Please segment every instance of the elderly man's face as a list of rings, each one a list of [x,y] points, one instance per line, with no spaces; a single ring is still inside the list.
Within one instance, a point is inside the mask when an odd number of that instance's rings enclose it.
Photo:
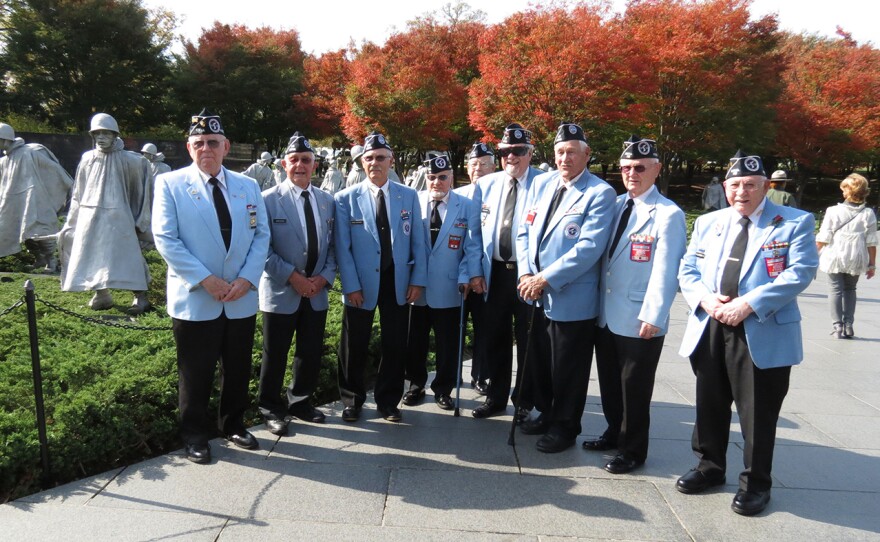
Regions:
[[[569,181],[584,171],[589,161],[590,153],[590,148],[584,141],[565,141],[558,143],[554,146],[555,156],[555,162],[561,175],[564,180]]]
[[[621,174],[624,186],[631,197],[637,197],[645,193],[655,184],[656,180],[660,173],[661,165],[657,159],[651,158],[644,158],[640,159],[620,159]]]
[[[202,135],[190,136],[187,143],[187,149],[189,154],[193,161],[201,171],[207,174],[216,176],[220,171],[223,160],[230,150],[230,142],[222,135],[218,134]]]
[[[311,177],[317,165],[313,152],[305,152],[298,152],[288,153],[284,158],[281,163],[290,181],[297,186],[303,189],[308,188]]]
[[[367,174],[367,178],[377,186],[383,186],[388,179],[388,174],[393,162],[393,154],[388,149],[375,149],[367,152],[362,155],[361,160],[363,167]]]
[[[479,178],[493,172],[495,167],[493,156],[483,156],[481,157],[469,159],[467,165],[467,172],[470,179],[471,183],[475,184]]]
[[[498,147],[498,152],[501,157],[502,166],[506,173],[512,177],[517,179],[523,176],[529,168],[533,150],[529,145],[523,144],[518,144],[512,145],[501,143]]]
[[[752,176],[734,177],[728,179],[724,181],[726,198],[730,206],[742,216],[749,216],[755,211],[766,195],[769,189],[769,184],[764,176],[757,175]]]
[[[427,188],[428,188],[430,195],[433,200],[442,200],[447,194],[451,188],[453,180],[453,173],[451,169],[449,170],[444,170],[437,173],[428,173],[426,177]]]
[[[111,130],[97,130],[92,133],[97,148],[105,152],[111,150],[114,143],[117,137],[116,133]]]

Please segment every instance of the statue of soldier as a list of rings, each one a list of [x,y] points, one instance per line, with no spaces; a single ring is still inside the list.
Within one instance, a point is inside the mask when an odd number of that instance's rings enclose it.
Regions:
[[[337,166],[337,161],[334,159],[330,161],[328,170],[324,176],[320,188],[328,192],[333,195],[345,188],[345,179]]]
[[[98,113],[91,118],[90,133],[95,143],[95,149],[85,153],[77,169],[70,210],[66,222],[59,235],[62,266],[61,283],[63,291],[96,291],[88,306],[94,310],[104,310],[114,306],[110,289],[132,290],[135,296],[128,312],[139,315],[149,307],[146,292],[149,279],[148,267],[141,252],[138,235],[149,227],[150,221],[147,192],[151,178],[149,162],[140,154],[124,150],[116,120],[108,114]]]
[[[141,154],[150,162],[150,167],[152,174],[152,178],[155,179],[160,174],[169,172],[173,169],[163,161],[165,157],[163,153],[158,152],[156,145],[152,143],[146,143],[141,150]]]
[[[247,168],[242,174],[256,180],[261,190],[265,190],[276,186],[275,174],[269,165],[273,163],[273,156],[268,152],[263,152],[259,160]]]
[[[12,126],[0,122],[0,148],[6,155],[0,159],[0,257],[20,252],[22,241],[35,258],[35,267],[55,271],[57,267],[55,252],[56,241],[54,236],[59,230],[58,215],[66,206],[73,180],[60,164],[54,154],[45,147],[38,144],[26,144],[22,138],[17,138]]]

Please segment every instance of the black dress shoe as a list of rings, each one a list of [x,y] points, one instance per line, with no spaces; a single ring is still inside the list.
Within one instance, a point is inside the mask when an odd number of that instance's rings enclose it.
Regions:
[[[559,434],[553,433],[547,433],[538,440],[536,444],[536,449],[541,452],[546,453],[556,453],[561,452],[571,447],[575,444],[576,440],[575,438],[569,438]]]
[[[377,410],[382,418],[390,422],[399,422],[403,419],[400,410],[395,406],[390,406],[388,407],[377,407]]]
[[[403,395],[402,403],[407,406],[413,406],[417,405],[421,403],[425,397],[426,393],[424,388],[417,386],[413,386]]]
[[[770,490],[762,491],[749,491],[741,489],[737,492],[732,502],[731,507],[734,512],[741,515],[748,516],[754,515],[763,511],[769,503],[770,497]]]
[[[687,494],[693,494],[700,493],[712,487],[722,485],[726,482],[724,472],[714,471],[707,473],[693,468],[692,470],[680,477],[676,483],[676,488],[679,492]]]
[[[472,411],[473,417],[479,419],[495,416],[502,414],[506,411],[506,404],[498,403],[487,399],[484,403]]]
[[[611,474],[623,474],[628,473],[643,465],[645,461],[640,461],[629,457],[624,454],[619,454],[605,465],[604,469]]]
[[[291,415],[296,418],[303,421],[313,423],[324,423],[326,418],[323,412],[322,412],[307,402],[305,403],[292,405],[288,410]]]
[[[532,435],[545,434],[549,428],[549,422],[546,416],[543,413],[533,419],[528,419],[520,424],[520,430],[523,434]]]
[[[616,439],[611,439],[603,435],[594,440],[585,440],[582,444],[583,449],[589,451],[606,451],[616,449],[617,446]]]
[[[186,458],[191,461],[198,464],[208,464],[211,460],[211,454],[209,444],[200,445],[202,444],[187,444],[185,447]]]
[[[484,396],[488,394],[489,388],[489,383],[485,380],[478,380],[476,381],[472,381],[472,386],[478,395]]]
[[[362,407],[358,406],[348,406],[343,409],[342,414],[342,420],[346,422],[354,422],[358,420],[361,413]]]
[[[454,409],[454,402],[450,396],[445,394],[441,394],[436,396],[435,397],[435,402],[439,408],[449,411]]]
[[[288,428],[288,423],[286,419],[273,418],[271,419],[266,419],[265,422],[268,430],[273,434],[279,436],[283,436],[287,434]]]
[[[226,439],[241,448],[245,449],[254,450],[259,448],[259,444],[256,438],[252,434],[245,430],[238,433],[234,433],[226,436]]]

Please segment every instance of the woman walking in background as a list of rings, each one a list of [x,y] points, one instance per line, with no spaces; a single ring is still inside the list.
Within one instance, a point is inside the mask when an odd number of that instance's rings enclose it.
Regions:
[[[853,325],[856,300],[856,288],[859,277],[863,272],[869,280],[874,276],[876,267],[877,226],[875,213],[865,203],[869,192],[868,181],[860,174],[851,174],[841,182],[840,187],[845,201],[827,209],[817,237],[817,246],[820,252],[820,270],[828,274],[829,294],[833,327],[832,335],[838,338],[850,338],[854,336]]]

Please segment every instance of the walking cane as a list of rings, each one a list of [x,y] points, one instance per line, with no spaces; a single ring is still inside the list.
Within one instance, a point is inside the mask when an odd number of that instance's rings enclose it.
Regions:
[[[465,331],[465,289],[460,287],[461,298],[460,309],[460,330],[458,354],[457,379],[456,400],[455,402],[454,417],[460,417],[460,411],[459,407],[460,403],[461,378],[463,359],[463,350]]]
[[[508,445],[515,446],[515,432],[517,417],[526,380],[525,379],[527,364],[529,357],[535,313],[535,307],[537,300],[534,300],[530,306],[529,311],[529,322],[527,332],[527,337],[525,354],[521,368],[522,375],[521,376],[520,385],[514,405],[514,413],[510,429],[508,441]]]

